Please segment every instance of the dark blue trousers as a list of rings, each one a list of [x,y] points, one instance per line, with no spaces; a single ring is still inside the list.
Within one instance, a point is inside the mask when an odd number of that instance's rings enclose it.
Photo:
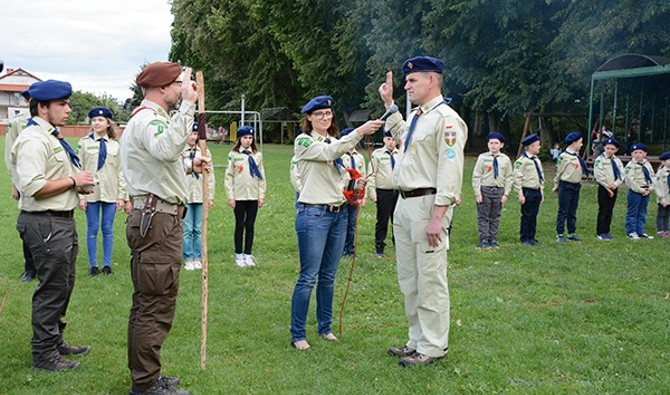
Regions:
[[[520,238],[520,242],[535,240],[536,232],[537,217],[542,198],[542,192],[538,189],[523,188],[523,194],[525,198],[525,203],[521,207]]]
[[[581,184],[562,181],[559,182],[558,204],[558,212],[556,222],[556,230],[559,235],[564,233],[566,222],[568,234],[574,234],[576,231],[576,212],[578,207]]]

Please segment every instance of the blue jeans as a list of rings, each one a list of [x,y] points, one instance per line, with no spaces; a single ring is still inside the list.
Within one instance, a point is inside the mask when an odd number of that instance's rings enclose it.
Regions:
[[[649,195],[644,196],[629,189],[627,196],[627,209],[625,225],[626,234],[636,233],[639,235],[643,234],[646,221],[647,211],[650,198]]]
[[[187,259],[202,258],[202,240],[201,235],[203,212],[203,203],[193,203],[187,205],[187,210],[186,215],[183,221],[183,259]]]
[[[310,298],[312,290],[316,283],[316,315],[319,334],[332,333],[332,306],[334,291],[334,282],[344,246],[346,231],[346,218],[344,212],[334,213],[328,211],[321,207],[298,204],[295,227],[297,233],[300,262],[300,273],[292,297],[291,326],[290,330],[293,341],[306,340],[305,328]]]
[[[110,266],[113,249],[113,226],[116,210],[116,203],[96,202],[87,202],[86,214],[87,224],[87,248],[89,259],[89,263],[90,267],[97,267],[97,241],[98,229],[101,228],[103,239],[103,266]]]
[[[353,254],[355,250],[355,239],[356,229],[357,215],[357,211],[358,205],[353,205],[345,204],[343,208],[344,214],[346,218],[347,225],[346,226],[346,232],[345,243],[343,251],[343,254]]]

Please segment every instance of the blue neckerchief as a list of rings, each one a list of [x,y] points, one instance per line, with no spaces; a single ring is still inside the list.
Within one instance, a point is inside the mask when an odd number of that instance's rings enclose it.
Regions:
[[[395,166],[395,159],[392,151],[386,150],[386,153],[390,156],[392,169],[393,170]]]
[[[61,145],[67,153],[72,164],[75,168],[82,169],[81,163],[79,158],[73,148],[68,144],[66,140],[61,137],[59,137],[60,133],[59,129],[55,129],[51,134],[56,137]]]
[[[32,119],[34,118],[29,118],[27,122],[26,127],[35,125],[39,125],[38,124],[37,122]]]
[[[196,152],[196,148],[195,146],[189,149],[189,158],[192,164],[195,157]],[[196,172],[192,172],[191,174],[196,180],[199,179],[199,174]]]
[[[356,170],[356,164],[355,159],[352,153],[348,152],[347,151],[347,155],[351,156],[350,157],[351,168],[355,170]]]
[[[105,138],[100,138],[99,145],[99,150],[98,159],[97,170],[100,170],[103,166],[105,162],[107,154],[107,150]],[[88,137],[95,141],[94,133],[90,133]]]
[[[568,154],[569,155],[577,157],[582,171],[584,177],[588,177],[589,176],[589,172],[586,164],[582,157],[576,153],[572,153],[565,150],[564,152]]]
[[[407,135],[403,144],[403,152],[406,152],[411,142],[411,138],[415,127],[419,117],[423,114],[423,112],[420,106],[416,111],[410,123],[410,127]],[[446,98],[431,109],[432,110],[439,106],[439,105],[444,104],[448,105],[452,102],[451,98]]]
[[[537,162],[537,156],[529,157],[526,151],[524,150],[522,154],[524,156],[532,160],[535,166],[538,177],[538,178],[542,183],[544,180],[544,178],[541,170],[540,169],[539,165]]]
[[[645,180],[645,181],[647,184],[647,186],[651,186],[652,184],[652,179],[649,171],[644,164],[644,163],[637,162],[638,165],[642,166],[642,170],[644,174]]]
[[[341,166],[343,169],[345,166],[341,157],[334,160],[333,163],[339,175],[340,173],[341,175],[341,169],[340,171]],[[329,144],[331,143],[331,140],[328,138],[327,137],[324,141],[324,143]]]
[[[494,179],[497,179],[499,174],[499,165],[497,159],[497,155],[494,155],[493,164],[494,175]]]
[[[241,152],[249,157],[248,158],[250,173],[252,177],[256,177],[260,180],[264,179],[263,178],[255,161],[250,150],[245,149]]]
[[[610,159],[611,165],[613,169],[614,180],[617,181],[617,180],[621,180],[621,173],[614,158],[614,156],[613,155]],[[608,158],[606,156],[603,152],[602,156],[606,159]]]

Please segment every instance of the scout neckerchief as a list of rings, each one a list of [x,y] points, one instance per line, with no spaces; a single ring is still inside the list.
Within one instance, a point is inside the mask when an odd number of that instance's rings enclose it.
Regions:
[[[493,155],[493,163],[494,179],[497,179],[499,174],[499,166],[498,161],[497,159],[498,155]]]
[[[650,173],[648,169],[644,166],[644,162],[635,162],[642,167],[642,170],[644,174],[645,180],[645,181],[647,184],[647,186],[651,186],[652,185],[652,181]]]
[[[621,180],[621,173],[614,158],[614,154],[609,158],[610,160],[613,171],[614,179],[615,181],[620,180]],[[603,153],[602,156],[607,159],[607,157],[605,153]]]
[[[351,166],[350,167],[355,170],[356,170],[356,165],[355,158],[353,154],[354,153],[348,152],[345,154],[349,155],[350,159]]]
[[[103,166],[105,162],[107,154],[106,140],[103,136],[99,140],[99,150],[98,159],[97,170],[100,170]],[[87,136],[91,139],[95,141],[95,138],[94,133],[91,133]]]
[[[248,158],[250,173],[252,177],[256,177],[260,180],[264,179],[263,178],[255,161],[250,150],[246,149],[245,149],[241,152],[249,157]]]
[[[393,152],[387,149],[386,150],[386,155],[387,153],[390,157],[392,169],[393,170],[395,166],[395,159],[393,155]]]
[[[537,157],[535,156],[531,156],[533,157],[528,156],[527,151],[524,150],[522,154],[524,156],[532,160],[535,166],[536,171],[540,182],[544,182],[544,178],[541,171],[538,163],[537,162]]]
[[[79,169],[82,168],[80,160],[73,148],[68,144],[66,140],[65,141],[61,135],[60,137],[60,132],[58,129],[54,129],[54,131],[50,134],[57,138],[62,147],[67,153],[72,164],[74,166]],[[27,121],[27,126],[38,125],[38,123],[31,118]]]
[[[408,133],[404,142],[402,143],[404,144],[403,153],[406,152],[411,142],[411,138],[415,127],[419,117],[424,113],[420,106],[416,111],[412,119]],[[444,98],[444,100],[440,102],[430,109],[429,112],[436,108],[440,105],[444,104],[449,105],[451,102],[451,98]]]
[[[565,150],[565,153],[574,157],[577,157],[582,171],[584,177],[588,177],[589,176],[589,172],[586,164],[582,157],[576,153]]]
[[[345,166],[341,157],[334,160],[333,159],[333,163],[339,175],[340,173],[341,175],[340,167],[344,168]],[[332,143],[331,142],[330,138],[325,138],[324,143],[328,144]]]

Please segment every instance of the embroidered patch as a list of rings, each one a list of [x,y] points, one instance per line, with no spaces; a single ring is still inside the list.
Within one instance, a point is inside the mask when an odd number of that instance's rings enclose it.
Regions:
[[[448,146],[453,146],[456,142],[457,138],[457,134],[455,131],[447,130],[444,135],[445,136],[445,140]],[[447,125],[447,129],[451,128]]]
[[[156,120],[151,121],[148,125],[153,126],[157,129],[154,133],[154,136],[157,136],[163,133],[167,127],[167,125],[164,121],[156,119]]]
[[[237,171],[238,173],[242,173],[244,170],[244,166],[237,166]]]
[[[314,141],[310,138],[300,138],[297,142],[298,145],[303,147],[307,148],[312,145]]]
[[[447,151],[447,157],[448,159],[452,159],[456,158],[457,154],[455,149],[452,148]]]
[[[490,165],[488,165],[487,167],[486,165],[485,171],[487,172],[491,172],[493,169],[494,168]]]

